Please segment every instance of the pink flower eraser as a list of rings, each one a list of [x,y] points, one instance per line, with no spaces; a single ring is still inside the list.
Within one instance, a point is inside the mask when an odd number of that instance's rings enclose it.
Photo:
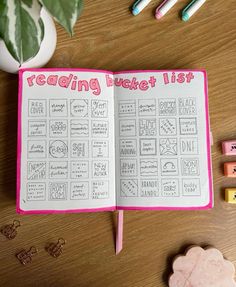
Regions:
[[[224,286],[231,287],[236,287],[236,283],[234,279],[235,269],[233,264],[229,261],[225,259],[220,251],[214,248],[203,249],[197,246],[193,246],[195,247],[190,248],[184,256],[179,256],[174,260],[173,265],[173,273],[169,279],[169,287],[198,287],[202,286],[207,287],[220,287]]]

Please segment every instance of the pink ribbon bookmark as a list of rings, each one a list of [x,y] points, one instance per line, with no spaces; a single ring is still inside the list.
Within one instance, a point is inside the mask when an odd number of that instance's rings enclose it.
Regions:
[[[118,213],[117,224],[116,241],[116,255],[118,255],[122,249],[123,247],[123,222],[124,214],[123,210],[119,210]]]

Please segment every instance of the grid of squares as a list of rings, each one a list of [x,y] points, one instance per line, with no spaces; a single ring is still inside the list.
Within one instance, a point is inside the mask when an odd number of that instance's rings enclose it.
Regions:
[[[120,138],[119,143],[120,165],[120,197],[169,197],[192,196],[200,196],[201,192],[200,187],[199,149],[197,136],[198,132],[197,103],[196,98],[190,97],[181,97],[177,99],[171,98],[129,100],[123,100],[119,102],[119,134]]]
[[[69,200],[104,199],[109,197],[109,142],[108,101],[93,99],[89,100],[85,99],[58,99],[28,99],[27,138],[27,179],[26,188],[28,201],[57,200]]]

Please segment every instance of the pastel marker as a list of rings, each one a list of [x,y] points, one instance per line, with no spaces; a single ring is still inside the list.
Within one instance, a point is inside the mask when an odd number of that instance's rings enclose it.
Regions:
[[[235,205],[236,201],[236,188],[229,188],[225,189],[225,201],[229,203],[234,203]]]
[[[228,162],[224,164],[224,175],[227,177],[236,177],[236,162]]]
[[[157,7],[155,17],[158,19],[162,18],[177,2],[179,0],[166,0],[163,2]]]
[[[182,20],[184,21],[188,21],[197,11],[206,1],[207,0],[193,0],[187,7],[183,10],[182,15]]]
[[[222,150],[224,155],[236,155],[236,140],[231,140],[233,141],[226,141],[222,142]]]
[[[140,0],[136,1],[132,7],[132,14],[135,16],[139,14],[151,1],[152,0]]]

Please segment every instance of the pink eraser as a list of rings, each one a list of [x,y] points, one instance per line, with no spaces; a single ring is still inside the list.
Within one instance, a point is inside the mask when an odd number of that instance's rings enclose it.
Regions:
[[[224,155],[236,155],[236,140],[231,140],[233,141],[226,141],[222,142],[222,150]]]

